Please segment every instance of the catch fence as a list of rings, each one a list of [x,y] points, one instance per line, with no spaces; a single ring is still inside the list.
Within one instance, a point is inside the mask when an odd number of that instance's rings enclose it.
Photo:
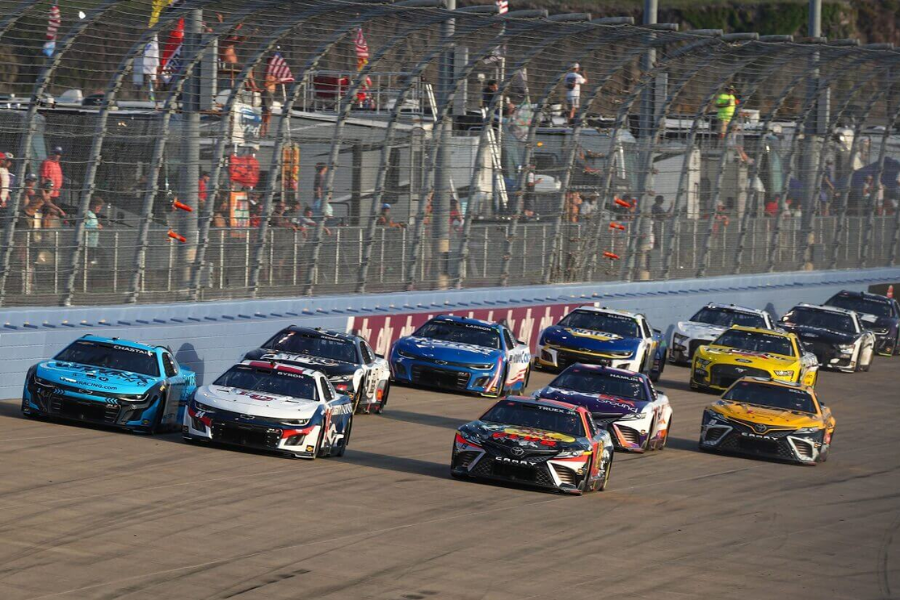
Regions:
[[[0,53],[8,67],[0,91],[0,152],[13,156],[0,164],[0,303],[5,306],[147,302],[690,277],[809,269],[862,268],[896,264],[900,233],[900,150],[897,53],[890,45],[861,46],[853,40],[799,39],[707,30],[682,32],[671,24],[637,27],[628,18],[594,19],[588,14],[551,15],[533,10],[498,13],[494,4],[449,10],[441,1],[343,2],[124,1],[60,2],[62,20],[54,40],[47,39],[48,2],[0,2]]]

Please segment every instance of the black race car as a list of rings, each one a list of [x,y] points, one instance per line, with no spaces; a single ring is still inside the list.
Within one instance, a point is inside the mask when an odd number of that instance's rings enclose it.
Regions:
[[[864,292],[857,292],[844,290],[839,292],[826,301],[824,305],[837,307],[855,311],[866,328],[872,330],[876,337],[876,352],[881,355],[888,356],[900,353],[900,306],[896,299],[881,295]]]
[[[257,349],[249,352],[244,356],[244,360],[265,361],[296,366],[321,372],[327,377],[338,392],[350,396],[353,402],[354,412],[381,413],[388,400],[390,384],[390,372],[387,362],[383,357],[376,355],[365,339],[356,335],[335,331],[292,325],[283,329]]]
[[[451,475],[455,478],[468,477],[508,481],[575,494],[606,489],[613,461],[614,447],[609,433],[596,427],[586,408],[556,401],[510,396],[499,401],[478,420],[462,425],[456,433],[451,460]]]
[[[781,328],[798,335],[806,350],[814,354],[822,367],[848,372],[859,371],[868,371],[874,357],[875,337],[872,332],[864,328],[857,313],[844,309],[831,306],[818,306],[801,303],[790,310],[781,319]]]

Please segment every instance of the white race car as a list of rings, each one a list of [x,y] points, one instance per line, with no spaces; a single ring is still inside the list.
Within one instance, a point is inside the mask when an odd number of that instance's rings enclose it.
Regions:
[[[276,452],[300,458],[314,459],[321,456],[342,456],[347,448],[352,430],[353,404],[349,397],[338,393],[326,377],[320,372],[274,363],[259,361],[244,361],[230,369],[210,385],[198,388],[185,413],[182,431],[186,442],[200,441],[220,443]]]
[[[689,364],[697,347],[709,344],[725,331],[734,325],[765,329],[776,329],[775,323],[768,311],[738,306],[710,303],[701,309],[687,321],[681,321],[676,324],[673,331],[668,355],[670,362],[678,364]]]

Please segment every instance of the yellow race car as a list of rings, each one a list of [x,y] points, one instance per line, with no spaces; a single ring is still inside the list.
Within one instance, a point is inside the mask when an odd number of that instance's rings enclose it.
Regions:
[[[803,464],[813,464],[826,461],[835,430],[835,421],[830,409],[819,401],[813,388],[796,383],[783,383],[760,378],[742,378],[731,386],[720,400],[706,407],[702,419],[699,447],[703,451],[732,452],[791,461]]]
[[[724,332],[709,345],[699,347],[694,355],[690,379],[691,388],[704,391],[724,391],[741,377],[762,377],[783,382],[796,382],[809,386],[815,386],[819,364],[814,354],[806,351],[796,334],[757,328],[734,326]]]

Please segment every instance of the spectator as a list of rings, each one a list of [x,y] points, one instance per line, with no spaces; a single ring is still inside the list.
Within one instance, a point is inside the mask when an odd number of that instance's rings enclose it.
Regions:
[[[0,153],[0,211],[5,211],[8,206],[10,198],[10,191],[12,187],[11,182],[11,171],[13,155],[8,153],[6,154]]]
[[[52,155],[42,162],[39,173],[42,187],[45,186],[47,181],[52,182],[51,193],[51,198],[55,203],[59,197],[64,180],[60,162],[63,150],[60,146],[56,146],[53,150]]]
[[[778,193],[768,200],[765,204],[764,211],[764,215],[767,217],[773,218],[778,216],[780,208],[781,197]]]
[[[591,220],[597,211],[597,204],[596,202],[600,195],[593,193],[585,198],[579,208],[579,215],[582,220]]]
[[[227,228],[229,225],[229,215],[230,211],[229,202],[227,198],[223,196],[220,196],[220,200],[216,208],[213,218],[212,227],[217,228]]]
[[[207,171],[202,171],[198,183],[198,208],[202,209],[205,205],[208,192],[208,186],[210,179],[210,175]]]
[[[566,221],[573,223],[577,223],[579,219],[580,208],[582,201],[580,194],[577,192],[568,192],[566,196]]]
[[[651,208],[651,215],[654,220],[664,220],[668,215],[668,211],[663,207],[665,200],[664,195],[657,195],[654,200],[654,204]]]
[[[65,217],[66,213],[53,202],[53,182],[50,180],[46,180],[38,192],[33,188],[37,178],[33,174],[26,177],[25,192],[25,203],[23,209],[22,219],[19,224],[25,228],[33,229],[38,226],[35,217],[43,207],[51,211],[61,217]]]
[[[738,101],[735,95],[736,89],[730,85],[716,97],[715,102],[717,110],[717,117],[719,128],[719,138],[724,139],[729,124],[735,114]]]
[[[313,201],[312,208],[315,213],[321,213],[323,204],[324,195],[324,191],[326,183],[326,175],[328,168],[325,163],[317,163],[315,168]]]
[[[376,221],[376,226],[395,228],[403,228],[407,225],[403,223],[398,223],[393,221],[390,213],[391,208],[390,204],[384,203]]]
[[[103,208],[104,204],[102,199],[96,196],[91,199],[89,209],[85,216],[84,224],[85,232],[85,245],[88,250],[85,255],[86,260],[88,260],[90,265],[97,265],[105,262],[103,250],[99,245],[99,232],[103,227],[99,220],[99,216]]]
[[[296,228],[290,217],[290,212],[286,204],[283,201],[279,201],[274,204],[270,221],[272,227],[279,228],[283,228],[296,229]]]
[[[537,166],[533,165],[526,166],[525,185],[525,191],[523,199],[523,211],[530,211],[534,213],[536,206],[536,185],[542,182],[544,178],[536,178],[535,170]]]
[[[574,63],[571,67],[569,73],[565,76],[566,100],[569,123],[574,124],[576,111],[580,106],[580,96],[581,86],[587,83],[587,79],[580,73],[580,64]]]
[[[719,231],[727,228],[730,222],[725,203],[718,203],[714,216],[713,230],[713,234],[719,233]]]
[[[820,194],[820,214],[823,216],[829,216],[831,203],[833,202],[834,196],[836,189],[836,179],[834,163],[833,159],[829,157],[826,160],[823,176],[822,187]]]
[[[308,230],[316,227],[313,210],[310,206],[306,206],[303,210],[302,215],[298,216],[294,223],[306,236]]]
[[[262,91],[262,123],[260,131],[260,137],[266,137],[268,132],[270,122],[275,100],[275,95],[277,88],[277,80],[273,74],[266,74],[264,82],[264,88]]]
[[[482,98],[481,105],[483,109],[487,110],[490,106],[499,90],[498,82],[495,80],[488,80],[482,90]]]
[[[449,217],[451,230],[458,232],[462,231],[463,223],[463,218],[459,210],[458,201],[454,198],[450,198],[450,213]]]

